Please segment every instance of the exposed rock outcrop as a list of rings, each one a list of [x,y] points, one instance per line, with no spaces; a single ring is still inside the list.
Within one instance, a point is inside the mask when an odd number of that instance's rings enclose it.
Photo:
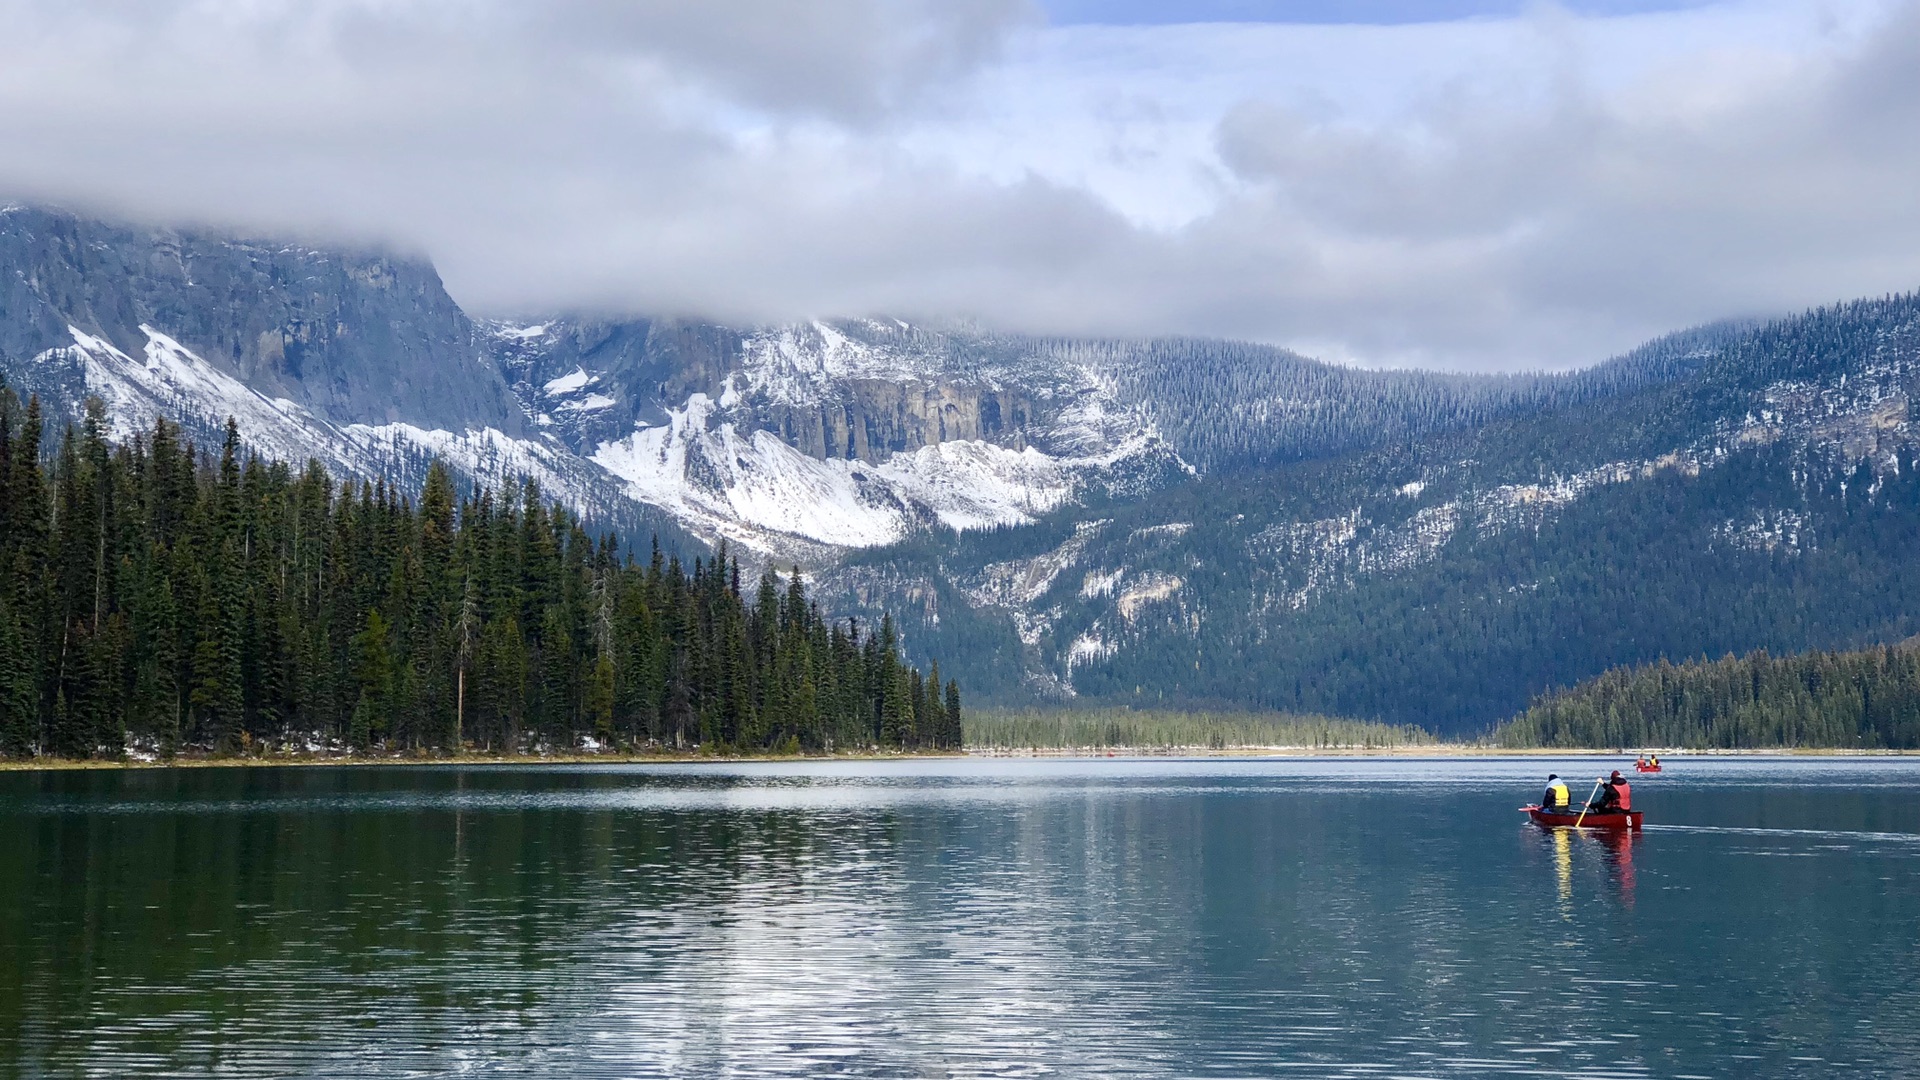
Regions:
[[[0,216],[0,355],[18,361],[73,344],[70,326],[137,357],[148,345],[143,326],[158,327],[219,369],[267,396],[291,400],[334,424],[410,422],[459,430],[482,425],[517,434],[528,426],[479,333],[446,292],[431,264],[379,252],[346,252],[197,232],[127,227],[41,209],[11,207]]]

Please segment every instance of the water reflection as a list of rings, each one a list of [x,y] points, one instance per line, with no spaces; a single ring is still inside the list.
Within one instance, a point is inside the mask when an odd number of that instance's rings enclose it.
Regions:
[[[1756,1074],[1913,1073],[1920,1065],[1907,972],[1920,956],[1920,841],[1920,769],[1758,775],[1738,768],[1645,796],[1665,828],[1634,837],[1515,826],[1514,795],[1532,795],[1534,764],[1472,763],[1078,763],[603,770],[286,770],[0,778],[0,1067],[0,1075],[511,1076],[1543,1075],[1725,1075],[1738,1054]],[[1447,784],[1447,815],[1406,815],[1410,788]]]
[[[1623,904],[1629,909],[1633,907],[1636,882],[1633,859],[1635,846],[1642,842],[1643,833],[1636,829],[1596,830],[1592,836],[1603,851],[1610,878]]]
[[[1571,903],[1573,894],[1572,873],[1572,836],[1568,830],[1556,829],[1551,833],[1553,841],[1555,865],[1563,919],[1572,919]]]

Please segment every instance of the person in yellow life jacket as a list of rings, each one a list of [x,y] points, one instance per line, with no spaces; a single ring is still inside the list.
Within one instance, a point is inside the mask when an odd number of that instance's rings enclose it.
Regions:
[[[1548,776],[1548,785],[1542,797],[1541,808],[1548,810],[1565,810],[1570,804],[1570,794],[1567,786],[1555,773]]]

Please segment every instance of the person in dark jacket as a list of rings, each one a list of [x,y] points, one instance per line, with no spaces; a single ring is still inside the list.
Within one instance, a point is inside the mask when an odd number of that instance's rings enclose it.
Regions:
[[[1589,804],[1588,811],[1592,813],[1621,813],[1630,809],[1630,787],[1620,772],[1616,769],[1603,784],[1598,798]]]

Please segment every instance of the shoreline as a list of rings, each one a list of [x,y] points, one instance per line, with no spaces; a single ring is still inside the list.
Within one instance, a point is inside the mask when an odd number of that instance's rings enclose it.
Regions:
[[[579,752],[560,754],[470,754],[412,755],[294,754],[263,756],[182,756],[170,760],[38,758],[0,761],[0,773],[38,771],[149,770],[265,767],[472,767],[599,764],[604,765],[785,763],[815,761],[933,760],[964,757],[963,753],[926,751],[819,754],[740,754],[652,753],[632,754]]]
[[[1708,757],[1895,757],[1920,756],[1920,749],[1828,748],[1803,748],[1793,747],[1696,749],[1651,747],[1632,749],[1590,748],[1496,748],[1465,744],[1430,744],[1417,746],[1369,747],[1232,747],[1223,749],[1203,747],[1081,749],[1028,749],[968,748],[966,757],[1013,758],[1145,758],[1150,757],[1221,758],[1390,757],[1417,758],[1527,758],[1550,757],[1635,758],[1648,753],[1665,760]]]
[[[1432,744],[1417,746],[1371,747],[1250,747],[1056,748],[1034,749],[971,748],[958,752],[855,752],[824,754],[786,754],[616,753],[408,755],[299,754],[264,756],[179,757],[171,760],[117,759],[33,759],[0,761],[0,772],[197,769],[263,767],[516,767],[562,765],[660,765],[780,763],[857,761],[866,762],[952,760],[961,759],[1108,760],[1164,758],[1279,759],[1320,758],[1634,758],[1649,752],[1667,760],[1708,757],[1889,758],[1920,756],[1920,750],[1845,748],[1761,748],[1711,749],[1649,748],[1641,750],[1542,748],[1511,749],[1459,744]]]

